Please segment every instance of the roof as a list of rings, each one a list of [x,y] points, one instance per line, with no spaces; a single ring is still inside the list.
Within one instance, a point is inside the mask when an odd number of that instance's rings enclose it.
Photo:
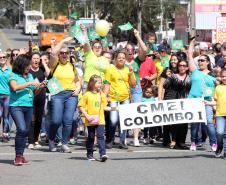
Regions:
[[[26,15],[42,15],[44,14],[40,12],[35,10],[31,10],[33,11],[24,11],[23,14]]]
[[[53,19],[43,19],[45,20],[41,20],[40,19],[39,24],[55,24],[64,25],[64,23],[60,21]]]

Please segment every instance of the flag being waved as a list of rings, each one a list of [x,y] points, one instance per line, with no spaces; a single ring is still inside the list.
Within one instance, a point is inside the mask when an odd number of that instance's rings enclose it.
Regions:
[[[84,36],[84,35],[79,25],[73,25],[70,27],[69,34],[70,36],[76,38],[80,44],[84,45],[85,44],[89,42],[88,38]]]
[[[133,27],[131,23],[129,22],[123,25],[120,25],[118,26],[121,31],[127,31],[133,29]]]

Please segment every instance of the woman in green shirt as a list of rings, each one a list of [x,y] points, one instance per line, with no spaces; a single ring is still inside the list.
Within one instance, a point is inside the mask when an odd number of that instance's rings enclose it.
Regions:
[[[10,113],[16,125],[17,130],[15,140],[15,147],[16,155],[14,163],[15,165],[19,166],[30,163],[24,157],[23,155],[26,144],[26,138],[27,138],[32,119],[33,111],[33,106],[34,90],[39,87],[40,87],[40,83],[34,80],[32,76],[29,72],[30,68],[30,63],[31,61],[29,56],[22,54],[17,57],[13,64],[12,73],[9,78],[10,90],[10,103],[9,101],[10,109]]]

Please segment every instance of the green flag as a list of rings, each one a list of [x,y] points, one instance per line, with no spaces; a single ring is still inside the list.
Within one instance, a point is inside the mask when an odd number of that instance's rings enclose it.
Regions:
[[[70,19],[75,19],[76,21],[79,17],[78,12],[74,11],[76,12],[71,13],[69,16]]]
[[[184,44],[183,46],[183,41],[181,40],[173,40],[172,43],[172,50],[181,50],[179,49],[183,48]]]
[[[125,31],[133,29],[133,27],[129,21],[128,23],[127,23],[123,25],[118,26],[121,31]]]
[[[103,48],[107,48],[108,46],[108,41],[107,37],[103,37],[101,40],[101,42],[103,46]]]
[[[90,41],[94,41],[96,39],[100,39],[100,37],[95,30],[96,29],[90,29],[88,33],[88,36]]]
[[[53,95],[57,94],[62,91],[64,90],[62,86],[58,80],[54,77],[53,77],[49,80],[48,81],[47,87],[50,92],[51,95]]]
[[[84,36],[84,35],[80,27],[80,25],[72,25],[69,30],[69,35],[72,37],[76,38],[80,44],[84,44],[83,45],[89,42],[88,38]]]

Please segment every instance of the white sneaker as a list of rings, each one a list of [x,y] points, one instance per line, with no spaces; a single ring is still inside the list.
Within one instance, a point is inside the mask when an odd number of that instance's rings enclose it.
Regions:
[[[144,146],[145,145],[149,144],[149,139],[148,138],[144,138],[143,141]]]
[[[215,152],[216,152],[217,148],[217,144],[213,144],[211,147],[212,151]]]
[[[196,151],[196,144],[195,143],[191,143],[190,150],[192,151]]]
[[[28,149],[32,149],[33,151],[34,147],[35,149],[34,144],[29,144],[28,147]]]
[[[138,139],[134,139],[134,145],[135,147],[139,147],[140,145],[139,140]]]
[[[61,147],[62,146],[62,142],[59,142],[57,145],[57,147]]]
[[[40,135],[41,139],[42,137],[46,137],[46,133],[41,133]]]
[[[35,148],[41,148],[42,146],[38,143],[40,142],[35,142],[34,147]]]

